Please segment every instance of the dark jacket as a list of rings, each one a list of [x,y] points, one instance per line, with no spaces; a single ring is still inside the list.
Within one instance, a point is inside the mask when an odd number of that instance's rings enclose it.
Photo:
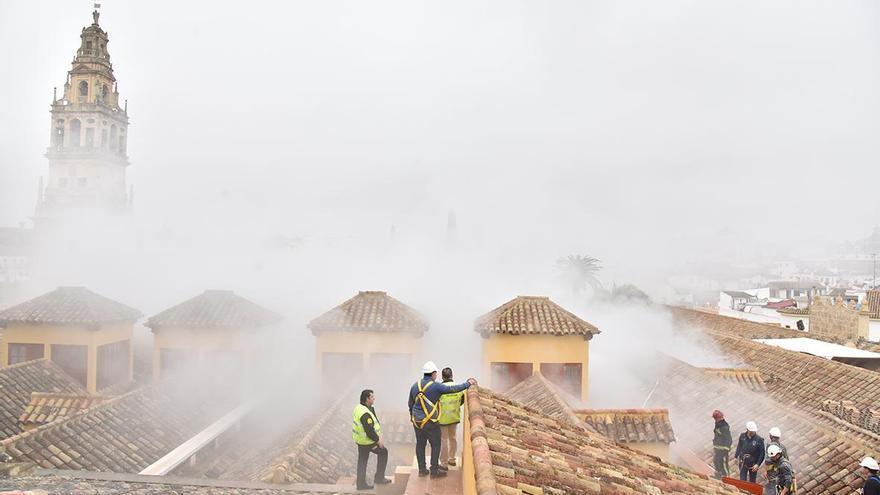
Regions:
[[[777,487],[780,489],[787,487],[791,493],[793,479],[794,481],[793,469],[789,461],[783,457],[779,457],[781,458],[775,462],[768,460],[767,470],[768,482],[772,485]]]
[[[880,476],[876,475],[871,475],[866,481],[863,488],[863,495],[880,495]]]
[[[747,432],[742,432],[739,438],[734,457],[738,460],[742,461],[745,466],[750,467],[757,465],[763,464],[765,453],[764,439],[755,433],[754,437],[749,438]]]
[[[375,430],[371,417],[369,413],[365,413],[361,416],[360,421],[364,428],[364,430],[367,436],[368,437],[375,442],[379,442],[379,437]],[[378,417],[373,407],[364,405],[376,416],[378,422]]]
[[[716,450],[725,450],[729,451],[732,445],[732,437],[729,425],[724,418],[715,422],[713,444]]]
[[[780,447],[782,453],[782,457],[787,460],[790,460],[788,454],[787,449],[781,442],[777,441],[773,441],[771,440],[767,445],[768,450],[771,445],[776,445]],[[765,461],[769,464],[771,462],[768,457]]]
[[[466,382],[459,384],[450,385],[439,382],[432,382],[424,391],[425,399],[438,406],[434,415],[434,419],[439,418],[439,406],[438,402],[441,395],[445,394],[458,392],[469,388],[470,384]],[[424,420],[427,414],[432,412],[430,406],[428,411],[423,411],[420,401],[416,400],[419,393],[419,386],[424,387],[426,383],[431,381],[430,375],[424,377],[414,384],[411,388],[408,401],[408,409],[416,422]]]

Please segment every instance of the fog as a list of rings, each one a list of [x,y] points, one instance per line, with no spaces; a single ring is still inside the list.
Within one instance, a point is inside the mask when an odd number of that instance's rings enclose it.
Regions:
[[[79,241],[51,246],[32,293],[63,285],[84,285],[151,315],[210,288],[229,289],[285,315],[297,347],[308,349],[313,344],[305,323],[362,290],[382,290],[423,312],[432,324],[426,339],[438,364],[460,362],[457,379],[478,373],[478,336],[471,331],[474,318],[520,294],[549,295],[604,330],[594,342],[594,364],[605,371],[656,348],[652,339],[718,366],[711,350],[675,346],[669,317],[648,310],[591,306],[559,283],[554,260],[576,252],[601,258],[603,283],[633,283],[654,295],[669,276],[694,267],[865,236],[880,213],[877,164],[880,153],[880,9],[875,2],[521,2],[147,2],[105,1],[101,16],[122,98],[129,100],[128,182],[135,186],[134,210],[123,226],[95,223],[77,230]],[[52,87],[61,87],[91,10],[87,1],[0,2],[0,45],[7,47],[0,93],[6,96],[0,127],[0,225],[29,224],[39,180],[46,173]],[[606,391],[607,405],[639,405]],[[645,335],[637,349],[628,348],[628,336]]]

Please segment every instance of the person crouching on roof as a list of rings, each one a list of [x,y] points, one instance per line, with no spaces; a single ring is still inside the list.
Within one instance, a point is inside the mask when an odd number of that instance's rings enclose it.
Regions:
[[[359,404],[354,408],[353,417],[352,437],[358,449],[356,490],[369,490],[374,488],[366,482],[366,471],[369,454],[373,453],[377,455],[377,467],[374,479],[375,484],[388,484],[392,481],[384,476],[388,457],[388,451],[385,447],[381,435],[381,426],[373,406],[376,397],[371,389],[361,391]]]
[[[438,367],[431,361],[427,361],[423,367],[423,377],[412,385],[409,393],[408,406],[416,437],[416,456],[419,469],[419,476],[425,476],[429,474],[432,478],[446,476],[447,472],[440,467],[439,462],[441,444],[441,432],[439,424],[440,410],[439,399],[443,395],[462,391],[477,383],[472,377],[462,384],[446,384],[437,382]],[[426,468],[425,452],[427,443],[431,444],[431,462],[430,471]]]
[[[792,467],[789,461],[783,456],[781,447],[776,444],[771,444],[767,449],[768,464],[767,468],[768,482],[765,488],[765,494],[774,495],[792,495],[795,491],[795,485],[793,471]]]

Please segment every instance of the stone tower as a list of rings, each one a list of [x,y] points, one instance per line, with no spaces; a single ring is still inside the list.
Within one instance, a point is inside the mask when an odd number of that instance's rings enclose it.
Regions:
[[[48,181],[40,186],[36,215],[36,221],[67,219],[89,212],[115,214],[127,212],[129,205],[126,180],[126,169],[129,165],[126,151],[128,126],[127,101],[122,108],[119,103],[119,95],[108,50],[108,34],[99,25],[99,12],[94,10],[92,24],[82,29],[80,46],[73,60],[61,99],[57,98],[57,89],[53,95],[50,145],[46,154],[49,161]]]

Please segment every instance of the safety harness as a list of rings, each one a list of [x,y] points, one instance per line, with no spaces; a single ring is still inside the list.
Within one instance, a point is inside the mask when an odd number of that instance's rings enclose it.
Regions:
[[[434,384],[434,380],[429,380],[424,385],[421,385],[420,381],[416,382],[416,386],[419,390],[414,400],[418,401],[420,406],[425,414],[425,418],[418,422],[411,412],[411,421],[416,428],[422,429],[429,422],[437,422],[438,418],[433,418],[438,411],[438,405],[429,400],[425,394],[425,392],[430,386]]]

